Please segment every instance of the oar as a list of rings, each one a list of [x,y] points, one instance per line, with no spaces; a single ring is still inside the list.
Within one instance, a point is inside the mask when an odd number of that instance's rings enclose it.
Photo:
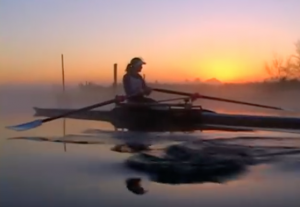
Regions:
[[[285,109],[280,107],[264,105],[260,104],[245,102],[233,100],[221,98],[214,97],[198,94],[196,92],[196,94],[184,92],[175,91],[171,90],[155,88],[151,89],[154,91],[171,94],[187,96],[190,96],[197,99],[200,98],[212,100],[219,101],[227,102],[231,103],[247,105],[252,106],[258,107],[271,109],[285,111],[293,111],[291,110]]]
[[[29,122],[13,126],[10,126],[6,127],[6,128],[17,131],[22,131],[32,129],[40,126],[44,123],[48,122],[61,118],[65,117],[71,114],[78,113],[83,111],[87,111],[92,109],[95,108],[107,105],[121,101],[121,102],[125,100],[126,98],[127,97],[117,96],[116,98],[106,101],[92,105],[82,108],[73,110],[59,115],[43,119],[39,119],[34,121]]]

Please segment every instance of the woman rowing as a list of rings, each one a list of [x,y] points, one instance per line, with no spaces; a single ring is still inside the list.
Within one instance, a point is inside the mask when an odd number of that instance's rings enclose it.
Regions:
[[[138,73],[140,73],[142,69],[144,64],[146,64],[141,58],[137,57],[131,59],[130,63],[127,65],[125,74],[123,77],[123,86],[126,94],[129,98],[128,99],[129,102],[150,103],[155,103],[156,101],[148,97],[144,97],[151,94],[151,88],[148,87],[145,81],[141,75]]]

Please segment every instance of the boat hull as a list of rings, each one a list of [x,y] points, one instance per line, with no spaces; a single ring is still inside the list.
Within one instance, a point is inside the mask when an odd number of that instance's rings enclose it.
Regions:
[[[247,115],[224,114],[216,113],[218,114],[204,113],[202,115],[202,119],[203,123],[209,124],[212,125],[224,125],[228,126],[245,127],[259,128],[268,129],[277,129],[296,130],[300,130],[300,118],[292,117],[267,116]]]
[[[76,113],[66,117],[68,118],[84,120],[89,120],[109,122],[116,128],[121,129],[127,129],[131,131],[185,131],[208,130],[244,131],[254,131],[248,128],[272,129],[300,130],[300,118],[266,116],[242,115],[226,114],[216,113],[212,111],[194,108],[190,109],[180,108],[175,108],[171,109],[166,108],[136,107],[116,107],[108,111],[94,110]],[[58,115],[73,110],[71,109],[39,108],[35,107],[34,109],[36,112],[35,116],[50,117]]]
[[[79,112],[66,116],[66,118],[76,119],[83,120],[100,121],[111,122],[113,118],[113,115],[111,111],[106,111],[94,110],[90,110],[92,111],[87,111]],[[35,107],[33,108],[35,112],[34,116],[39,117],[51,117],[55,116],[72,111],[72,109],[56,108],[43,108]]]
[[[190,109],[178,108],[170,110],[168,108],[159,106],[160,107],[116,107],[109,111],[94,110],[72,114],[67,116],[66,118],[78,119],[83,120],[89,120],[109,122],[116,128],[121,129],[127,129],[131,131],[156,131],[160,132],[165,131],[190,131],[201,130],[201,111],[198,109]],[[50,117],[54,116],[71,111],[71,109],[43,108],[34,107],[35,112],[35,116]],[[216,129],[216,127],[207,127],[207,129]],[[214,112],[206,110],[209,112],[214,113]]]

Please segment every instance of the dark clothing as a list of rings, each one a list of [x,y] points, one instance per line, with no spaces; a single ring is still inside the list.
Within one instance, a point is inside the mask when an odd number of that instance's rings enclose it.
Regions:
[[[126,95],[129,96],[136,94],[137,94],[146,88],[146,84],[142,76],[138,74],[134,74],[126,73],[123,77],[123,85]]]
[[[127,100],[130,102],[147,103],[152,103],[156,102],[156,101],[141,94],[139,95],[137,95],[135,94],[139,94],[147,88],[147,86],[142,76],[138,74],[134,74],[126,73],[123,77],[123,85],[125,93],[128,96],[133,96]]]

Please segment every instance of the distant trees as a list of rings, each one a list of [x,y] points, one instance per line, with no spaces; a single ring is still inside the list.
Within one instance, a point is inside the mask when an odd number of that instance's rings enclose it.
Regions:
[[[285,59],[276,55],[275,54],[271,63],[266,63],[265,65],[265,69],[268,73],[270,76],[270,80],[283,82],[283,81],[299,79],[300,77],[300,40],[298,40],[295,44],[295,54],[293,54],[289,56]]]

